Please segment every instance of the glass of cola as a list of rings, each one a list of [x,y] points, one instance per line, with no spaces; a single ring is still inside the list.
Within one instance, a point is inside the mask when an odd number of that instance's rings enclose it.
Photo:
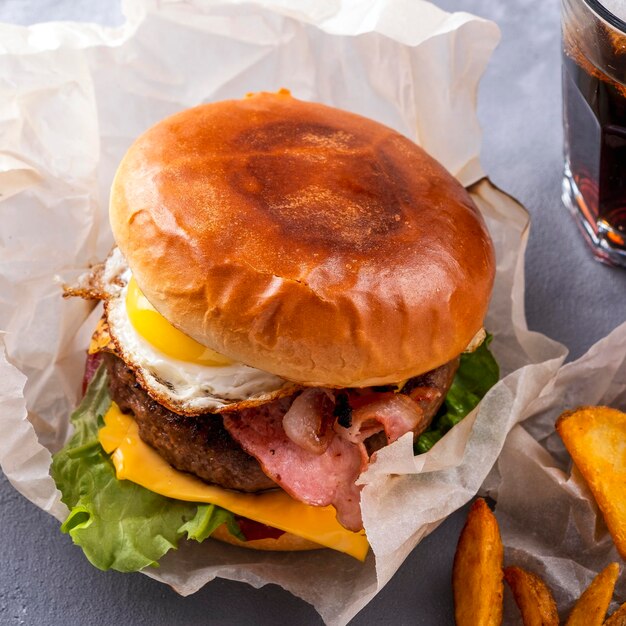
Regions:
[[[563,85],[564,156],[563,202],[576,219],[585,238],[597,259],[612,265],[626,267],[626,0],[562,0]]]

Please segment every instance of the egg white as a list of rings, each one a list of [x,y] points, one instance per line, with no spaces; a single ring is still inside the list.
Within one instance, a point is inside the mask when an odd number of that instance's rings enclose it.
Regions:
[[[126,306],[126,295],[131,273],[120,251],[116,248],[108,258],[101,276],[102,289],[106,296],[106,314],[110,333],[123,360],[134,371],[145,390],[159,402],[175,412],[193,415],[209,412],[220,412],[261,403],[293,392],[296,388],[293,384],[273,374],[237,362],[223,366],[207,366],[175,359],[161,352],[138,333],[129,318]]]

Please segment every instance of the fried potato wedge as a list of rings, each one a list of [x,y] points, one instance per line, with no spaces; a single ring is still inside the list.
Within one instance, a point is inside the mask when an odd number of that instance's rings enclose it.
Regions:
[[[504,569],[504,578],[511,589],[522,616],[524,626],[559,626],[559,618],[556,604],[551,591],[544,581],[538,576],[514,565]]]
[[[597,575],[589,586],[581,596],[575,605],[566,622],[566,626],[602,626],[612,597],[616,581],[619,574],[619,565],[616,563],[611,563]]]
[[[452,578],[455,610],[455,619],[457,626],[495,626],[502,624],[503,600],[503,574],[502,570],[503,550],[498,524],[487,504],[483,499],[478,499],[472,505],[458,543],[454,561]]]
[[[562,414],[557,421],[556,428],[573,460],[587,483],[595,498],[620,555],[626,560],[626,413],[607,407],[584,407]]]
[[[624,603],[605,621],[603,626],[626,626],[626,603]]]

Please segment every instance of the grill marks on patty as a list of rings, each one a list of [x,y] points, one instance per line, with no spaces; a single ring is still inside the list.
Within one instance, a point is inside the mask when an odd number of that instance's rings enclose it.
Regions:
[[[127,367],[122,360],[111,354],[105,354],[105,361],[110,381],[110,391],[113,399],[123,412],[132,412],[138,425],[141,439],[153,447],[176,469],[192,473],[206,482],[245,492],[256,492],[277,487],[275,483],[263,473],[257,460],[246,453],[224,428],[222,417],[216,414],[208,414],[192,417],[176,414],[154,400],[141,388],[132,370]]]

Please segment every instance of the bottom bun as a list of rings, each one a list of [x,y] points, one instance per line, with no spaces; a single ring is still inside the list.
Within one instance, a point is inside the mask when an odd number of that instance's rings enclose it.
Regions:
[[[225,524],[221,524],[211,535],[211,538],[217,539],[224,542],[250,549],[270,551],[299,551],[321,549],[325,547],[318,544],[292,534],[287,532],[276,539],[270,538],[242,541],[230,534]]]

